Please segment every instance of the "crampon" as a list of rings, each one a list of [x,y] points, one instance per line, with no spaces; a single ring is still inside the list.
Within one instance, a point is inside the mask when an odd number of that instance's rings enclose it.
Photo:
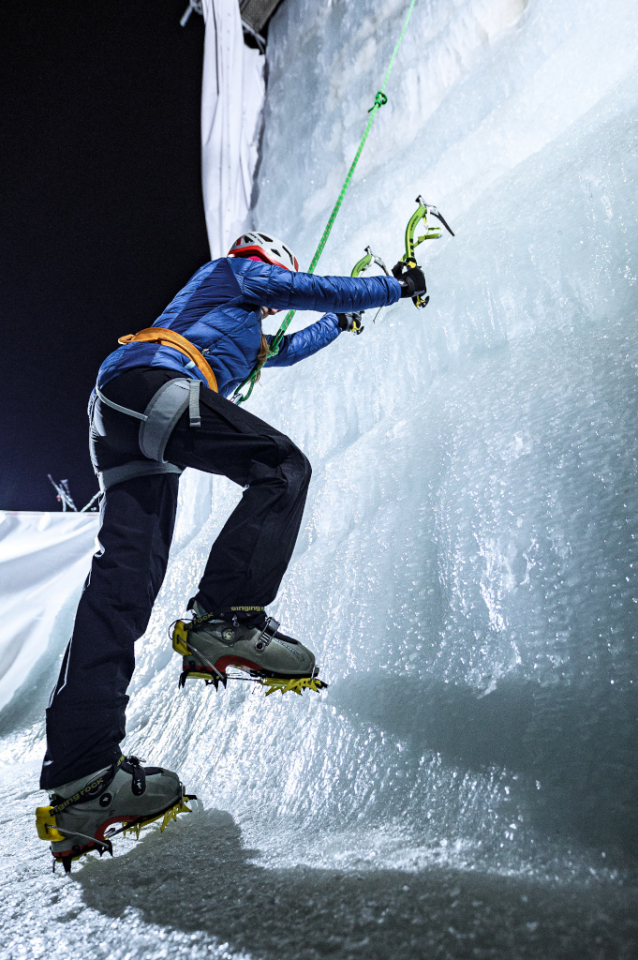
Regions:
[[[186,803],[197,799],[196,795],[184,795],[181,799],[164,810],[151,816],[129,817],[122,817],[117,820],[122,826],[116,827],[111,819],[104,822],[93,837],[60,828],[56,821],[56,808],[52,806],[36,807],[36,826],[38,835],[41,839],[52,843],[64,841],[67,836],[80,837],[87,843],[74,844],[71,853],[60,854],[53,852],[53,871],[58,863],[62,863],[66,873],[70,873],[73,862],[90,853],[97,852],[101,857],[106,852],[113,856],[112,839],[118,835],[126,836],[133,833],[138,840],[142,829],[154,822],[161,820],[160,832],[164,831],[169,822],[177,819],[178,814],[192,812]]]
[[[146,766],[136,756],[121,756],[110,765],[56,787],[49,795],[49,805],[36,808],[36,829],[40,839],[50,842],[54,870],[56,862],[62,862],[66,872],[70,872],[72,862],[91,852],[113,854],[112,839],[118,835],[134,834],[138,838],[142,828],[156,821],[160,821],[160,833],[180,813],[191,813],[187,802],[198,799],[193,795],[186,794],[178,775],[162,767]]]
[[[203,643],[198,643],[199,638],[193,627],[199,622],[178,620],[172,626],[170,634],[174,650],[183,657],[183,669],[179,679],[179,687],[184,688],[187,679],[202,679],[208,685],[212,684],[218,691],[220,682],[225,689],[229,680],[251,682],[264,687],[266,697],[276,692],[302,694],[304,690],[319,692],[329,685],[318,677],[318,668],[314,667],[305,675],[268,670],[255,662],[249,650],[241,649],[241,653],[229,643],[214,660],[203,651]],[[262,633],[254,631],[257,637],[253,644],[255,652],[260,653],[267,646],[271,639],[280,636],[276,631],[279,625],[270,618]],[[284,638],[290,644],[301,646],[297,641]]]

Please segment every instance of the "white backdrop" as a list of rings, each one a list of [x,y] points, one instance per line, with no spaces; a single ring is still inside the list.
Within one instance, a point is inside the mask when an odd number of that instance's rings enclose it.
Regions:
[[[264,55],[244,44],[238,0],[203,0],[203,11],[206,27],[202,97],[202,178],[206,220],[212,259],[224,255],[230,245],[247,224],[251,199],[253,176],[256,164],[264,94]]]
[[[0,512],[0,601],[3,607],[0,622],[0,709],[9,701],[47,647],[54,623],[63,607],[79,592],[90,567],[91,556],[95,550],[99,518],[97,514],[77,513]]]

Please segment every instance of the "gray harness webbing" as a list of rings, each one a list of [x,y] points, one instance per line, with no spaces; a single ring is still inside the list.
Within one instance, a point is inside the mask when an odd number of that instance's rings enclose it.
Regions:
[[[179,379],[168,380],[152,397],[143,414],[109,400],[96,385],[96,394],[101,402],[121,413],[131,416],[141,421],[139,431],[139,444],[141,452],[148,460],[136,460],[104,471],[98,475],[101,489],[105,490],[117,483],[140,476],[165,474],[181,474],[182,469],[164,460],[164,452],[171,434],[178,420],[188,410],[190,427],[196,428],[201,427],[200,402],[200,390],[201,382],[197,379]]]
[[[146,415],[120,405],[109,399],[104,395],[96,385],[95,388],[96,393],[101,402],[114,409],[122,413],[132,416],[146,422],[147,419]]]
[[[150,459],[164,462],[164,452],[171,433],[182,414],[188,409],[190,427],[201,426],[199,403],[199,380],[181,379],[171,379],[161,386],[151,399],[144,412],[145,420],[140,424],[139,435],[139,443],[142,454]]]
[[[104,491],[116,484],[136,477],[164,474],[182,474],[182,469],[174,464],[166,463],[154,463],[146,460],[131,461],[121,466],[110,468],[98,474],[101,491]]]

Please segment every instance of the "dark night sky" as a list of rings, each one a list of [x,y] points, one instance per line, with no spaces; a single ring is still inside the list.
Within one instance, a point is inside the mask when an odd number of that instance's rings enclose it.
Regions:
[[[2,336],[0,367],[0,510],[59,510],[46,474],[69,479],[75,502],[82,507],[98,488],[88,459],[86,406],[98,367],[121,335],[149,326],[183,283],[208,257],[200,178],[199,108],[204,27],[201,18],[193,13],[185,29],[178,24],[188,0],[62,0],[28,3],[23,0],[2,0],[0,15],[0,145],[0,321]]]

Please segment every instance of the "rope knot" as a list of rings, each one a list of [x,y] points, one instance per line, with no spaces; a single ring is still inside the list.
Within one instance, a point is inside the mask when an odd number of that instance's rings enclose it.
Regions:
[[[378,91],[376,95],[373,107],[368,110],[368,112],[372,112],[375,108],[379,108],[387,103],[388,99],[386,95],[383,91]]]

